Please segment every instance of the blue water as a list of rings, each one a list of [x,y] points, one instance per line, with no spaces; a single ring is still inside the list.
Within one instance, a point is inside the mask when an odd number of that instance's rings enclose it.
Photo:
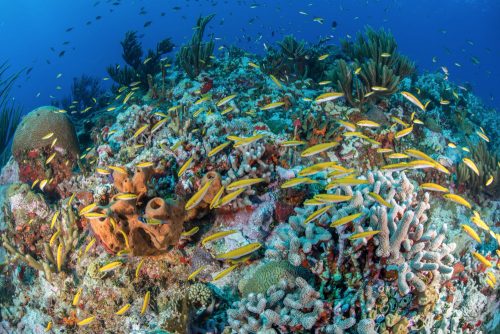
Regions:
[[[22,76],[11,95],[29,111],[36,106],[50,104],[52,99],[60,99],[69,93],[72,78],[86,73],[101,78],[107,76],[105,69],[107,65],[122,62],[120,41],[127,30],[135,30],[144,35],[142,42],[145,47],[152,47],[161,39],[170,36],[176,45],[181,45],[192,35],[192,27],[199,15],[217,14],[207,31],[217,36],[216,49],[222,45],[235,45],[255,53],[265,53],[264,44],[271,45],[289,33],[313,43],[322,37],[332,36],[330,43],[337,44],[341,38],[353,36],[367,24],[375,28],[383,27],[391,30],[399,43],[400,51],[416,62],[420,72],[440,70],[441,65],[450,70],[450,80],[460,84],[470,83],[474,91],[487,105],[500,109],[500,68],[498,64],[500,53],[500,0],[464,1],[455,0],[437,1],[426,0],[412,1],[330,1],[324,0],[294,1],[232,1],[228,0],[150,1],[27,0],[13,1],[2,0],[0,4],[0,61],[9,60],[12,70],[33,68],[30,74]],[[324,18],[323,24],[313,21],[315,17]],[[476,57],[481,63],[475,65],[470,58]],[[146,21],[153,21],[149,27],[143,27]],[[332,28],[332,21],[337,22],[337,28]],[[142,6],[146,13],[140,14]],[[57,55],[65,50],[63,57]],[[431,61],[434,56],[438,62]]]

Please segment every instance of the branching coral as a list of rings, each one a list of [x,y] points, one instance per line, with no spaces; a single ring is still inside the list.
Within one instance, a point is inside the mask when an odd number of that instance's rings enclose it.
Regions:
[[[206,26],[213,18],[215,14],[207,16],[198,18],[194,33],[190,42],[187,44],[181,47],[177,56],[177,61],[181,67],[185,70],[189,77],[193,79],[199,75],[210,63],[210,56],[212,55],[214,48],[213,36],[208,42],[203,42],[203,37]]]
[[[227,311],[229,324],[233,330],[239,333],[276,333],[272,328],[280,328],[292,331],[305,330],[310,330],[317,325],[325,311],[324,302],[319,299],[319,293],[312,287],[301,277],[289,280],[283,279],[277,284],[270,287],[265,293],[256,294],[252,293],[240,301],[234,303],[232,308]]]

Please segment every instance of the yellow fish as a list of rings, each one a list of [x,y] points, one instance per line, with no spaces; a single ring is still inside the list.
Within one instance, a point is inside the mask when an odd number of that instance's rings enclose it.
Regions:
[[[330,93],[326,93],[322,94],[315,98],[315,100],[314,100],[317,104],[335,100],[344,96],[344,94],[343,93],[335,92],[328,92]]]
[[[259,69],[260,69],[260,66],[252,62],[248,62],[248,65],[254,68]]]
[[[265,181],[263,178],[248,178],[250,179],[246,179],[235,181],[228,185],[226,188],[229,191],[237,190],[238,189],[251,186],[258,183]]]
[[[311,184],[318,183],[318,181],[313,180],[309,178],[305,177],[306,178],[293,178],[288,180],[281,185],[281,188],[284,189],[294,187],[303,184]]]
[[[53,245],[60,233],[60,230],[57,230],[52,236],[49,241],[49,246],[52,247]]]
[[[262,244],[261,244],[257,242],[255,243],[251,243],[230,251],[222,254],[217,254],[214,259],[220,260],[224,260],[240,258],[241,257],[252,253],[256,251],[262,247]]]
[[[353,234],[347,238],[350,240],[354,240],[362,238],[364,238],[376,235],[377,234],[381,231],[379,230],[376,230],[372,231],[367,231]]]
[[[369,192],[368,195],[369,196],[373,199],[380,204],[389,208],[391,208],[394,206],[392,205],[384,199],[383,200],[382,196],[373,192]]]
[[[131,305],[131,304],[128,303],[126,304],[115,313],[117,315],[122,315],[124,314],[130,309]]]
[[[346,216],[335,221],[330,224],[330,227],[337,227],[348,223],[357,219],[363,215],[363,213],[361,212],[359,213],[358,213]]]
[[[143,162],[136,164],[137,169],[138,168],[146,168],[150,167],[154,165],[154,163],[149,161],[145,161],[147,162]]]
[[[138,264],[135,271],[135,278],[137,279],[139,276],[139,274],[144,262],[144,259],[141,259],[141,260]]]
[[[220,199],[225,190],[225,188],[226,187],[222,186],[213,198],[211,202],[209,207],[210,209],[211,210],[216,207],[219,202]]]
[[[354,74],[357,75],[361,72],[362,68],[360,67],[359,67],[355,69]]]
[[[86,318],[78,322],[77,321],[77,325],[81,327],[81,326],[85,326],[91,323],[95,320],[95,316],[91,316],[91,317]]]
[[[281,90],[283,86],[282,85],[278,79],[273,75],[271,73],[270,77],[273,82],[274,82]]]
[[[229,113],[234,110],[234,107],[230,106],[228,107],[221,112],[221,115],[225,115]]]
[[[202,245],[204,245],[209,242],[212,241],[220,239],[232,234],[237,233],[237,230],[226,230],[228,231],[223,231],[217,232],[207,237],[206,237],[201,241]]]
[[[297,146],[306,144],[306,142],[305,141],[293,140],[288,140],[290,141],[285,141],[280,143],[279,145],[281,146],[288,147]]]
[[[333,82],[329,80],[324,80],[326,81],[321,81],[317,84],[322,86],[324,85],[327,85]]]
[[[404,159],[409,158],[409,156],[405,154],[401,153],[392,153],[387,156],[388,159]]]
[[[189,275],[187,280],[189,281],[194,279],[202,270],[206,268],[206,265],[203,265],[201,266],[194,271]]]
[[[482,139],[487,142],[489,142],[490,141],[488,137],[484,133],[480,131],[476,131],[476,134]]]
[[[336,166],[336,162],[324,162],[322,163],[318,163],[314,165],[305,168],[301,170],[298,174],[300,176],[308,176],[316,174],[327,169],[332,168]]]
[[[471,204],[466,200],[462,197],[458,195],[449,193],[444,195],[443,196],[443,197],[458,204],[465,206],[470,209],[471,209]]]
[[[472,255],[485,266],[488,268],[492,267],[492,263],[481,254],[477,252],[472,252]]]
[[[128,173],[126,169],[122,167],[110,165],[107,166],[107,167],[112,170],[117,172],[121,174],[127,175]]]
[[[109,175],[112,173],[108,170],[103,168],[96,168],[96,172],[101,175]]]
[[[147,124],[142,126],[133,134],[132,139],[135,139],[136,138],[147,129],[149,125]]]
[[[42,140],[50,139],[54,134],[55,133],[51,132],[46,135],[42,137]]]
[[[151,129],[151,134],[155,132],[162,127],[162,125],[166,123],[167,119],[168,118],[163,118],[154,125],[153,126]]]
[[[376,92],[379,91],[387,91],[388,89],[387,87],[377,86],[373,86],[372,85],[371,90]]]
[[[180,178],[187,170],[190,166],[193,161],[194,157],[195,156],[192,156],[183,164],[178,172],[178,177]]]
[[[479,243],[482,243],[482,241],[479,236],[474,229],[467,225],[463,224],[461,226],[464,231],[472,238]]]
[[[232,143],[229,141],[227,141],[223,143],[214,148],[208,153],[208,157],[211,157],[218,153],[224,149],[229,145]]]
[[[59,216],[60,212],[58,211],[56,211],[53,216],[51,222],[50,228],[52,229],[54,227],[57,220]]]
[[[370,182],[367,180],[361,179],[357,179],[353,177],[346,177],[342,178],[336,179],[332,181],[326,186],[325,190],[329,190],[336,187],[341,186],[351,186],[363,184],[367,184]]]
[[[370,120],[361,120],[356,123],[357,126],[373,128],[380,127],[380,124],[372,121]]]
[[[147,291],[144,297],[143,302],[143,303],[140,314],[143,315],[146,311],[148,307],[150,299],[150,291]]]
[[[449,192],[449,189],[442,186],[438,184],[434,183],[424,183],[419,186],[423,189],[432,191],[443,192]]]
[[[63,258],[63,246],[61,243],[58,245],[56,259],[57,269],[59,273],[61,270]]]
[[[488,186],[492,184],[494,180],[493,176],[491,175],[487,180],[485,184],[485,186]]]
[[[321,208],[317,210],[312,213],[304,220],[304,224],[306,224],[318,218],[328,211],[330,209],[334,206],[332,205],[328,205],[326,206]],[[315,199],[315,200],[319,201],[316,199]]]
[[[265,135],[263,134],[259,134],[254,136],[246,138],[242,138],[238,141],[234,143],[234,146],[235,148],[248,145],[253,143],[265,137]]]
[[[273,102],[275,103],[270,103],[260,108],[262,110],[268,110],[280,107],[284,105],[286,103],[282,102]]]
[[[397,132],[396,131],[395,138],[397,139],[401,138],[409,134],[413,131],[413,126],[411,126],[409,127],[404,129]]]
[[[338,203],[346,201],[352,199],[352,196],[347,195],[327,194],[319,194],[314,196],[314,199],[324,203]]]
[[[324,60],[329,57],[329,54],[324,54],[318,57],[319,62],[320,61]]]
[[[463,158],[462,162],[468,166],[473,172],[479,176],[480,174],[479,170],[477,166],[471,159],[467,158]]]
[[[231,192],[222,198],[220,200],[215,207],[216,208],[223,206],[229,203],[239,196],[240,194],[246,190],[245,188],[241,188],[233,192]]]
[[[391,57],[391,54],[386,52],[382,53],[379,55],[383,58],[386,58]]]
[[[83,288],[79,288],[76,293],[73,299],[72,304],[73,306],[77,306],[79,302],[80,298],[80,297],[82,293]]]
[[[216,103],[216,106],[219,107],[224,105],[228,103],[234,99],[237,95],[238,94],[233,94],[223,98]]]
[[[185,210],[190,210],[196,207],[203,199],[207,193],[210,187],[214,180],[212,179],[207,182],[190,198],[187,202],[185,206]]]
[[[341,124],[343,127],[352,132],[354,132],[356,129],[356,125],[350,122],[345,121],[341,120],[337,120],[337,122]]]
[[[216,281],[222,278],[231,272],[240,265],[238,264],[236,264],[231,266],[226,269],[223,270],[217,274],[216,274],[212,280],[212,281]]]
[[[55,158],[56,154],[56,152],[53,153],[53,154],[48,157],[45,163],[47,165]]]
[[[301,153],[301,157],[307,157],[321,153],[330,149],[337,146],[340,143],[333,141],[335,142],[329,142],[315,145],[308,148]]]
[[[127,104],[127,103],[134,93],[133,91],[132,91],[128,93],[125,97],[123,101],[123,104]]]
[[[45,332],[49,332],[52,328],[52,321],[49,321],[46,326],[45,328]]]
[[[191,229],[192,230],[182,232],[181,235],[181,237],[189,237],[195,234],[199,231],[199,228],[200,227],[196,226]]]
[[[400,93],[409,101],[415,105],[423,111],[426,111],[426,109],[424,105],[412,94],[408,92],[404,91]]]
[[[138,198],[138,196],[137,194],[129,193],[121,193],[123,194],[118,194],[114,196],[114,199],[117,200],[134,200]]]
[[[194,102],[194,105],[198,105],[209,100],[211,97],[211,95],[206,95],[208,96],[205,96],[201,98]]]
[[[99,268],[98,271],[102,273],[103,272],[108,272],[116,269],[122,266],[123,263],[120,261],[113,261]]]

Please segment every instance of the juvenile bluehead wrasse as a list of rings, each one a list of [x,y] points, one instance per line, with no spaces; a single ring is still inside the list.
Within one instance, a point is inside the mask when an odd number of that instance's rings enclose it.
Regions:
[[[193,161],[194,157],[195,156],[192,156],[183,164],[178,172],[178,177],[180,178],[187,170],[190,166]]]
[[[462,162],[476,174],[479,176],[480,174],[478,167],[476,165],[471,159],[467,158],[463,158]]]
[[[188,231],[185,231],[181,233],[181,237],[190,237],[197,233],[199,231],[199,227],[197,226],[194,227]]]
[[[438,184],[434,183],[422,183],[424,184],[420,184],[420,188],[427,190],[441,192],[449,192],[449,189],[442,186]]]
[[[107,167],[112,170],[117,172],[121,174],[128,175],[128,173],[126,169],[122,167],[110,165],[107,166]]]
[[[235,181],[229,184],[226,188],[229,191],[237,190],[238,189],[251,186],[258,183],[265,181],[263,178],[248,178],[250,179],[246,179]]]
[[[210,187],[214,180],[212,179],[211,179],[204,184],[188,201],[185,206],[185,210],[190,210],[196,207],[203,199],[207,193]]]
[[[318,218],[328,211],[330,209],[334,206],[332,205],[327,205],[317,210],[312,213],[304,220],[304,224],[306,224]],[[317,201],[318,201],[318,199],[314,199]],[[325,202],[321,203],[324,204],[324,203]]]
[[[329,80],[324,80],[326,81],[321,81],[317,84],[321,86],[330,84],[331,83],[333,82]]]
[[[218,204],[221,197],[225,190],[225,188],[226,187],[222,186],[213,198],[211,202],[210,203],[210,207],[209,205],[210,210],[214,209],[217,205]]]
[[[52,236],[49,241],[49,246],[52,247],[55,241],[60,234],[60,230],[57,230]]]
[[[455,194],[448,193],[448,194],[443,195],[443,197],[458,204],[462,205],[470,209],[471,209],[471,205],[467,200],[460,196]]]
[[[490,141],[488,137],[487,138],[486,134],[480,131],[477,131],[476,129],[476,134],[482,139],[487,142],[489,142]]]
[[[94,244],[96,241],[95,237],[94,239],[93,237],[89,242],[85,248],[84,252],[84,256],[87,253]]]
[[[48,181],[49,180],[45,179],[41,181],[40,180],[39,186],[40,190],[42,190],[43,191],[48,182]]]
[[[409,156],[403,153],[392,153],[387,156],[388,159],[405,159],[409,158]]]
[[[357,126],[364,127],[375,128],[380,127],[380,124],[370,120],[361,120],[356,123]]]
[[[52,321],[49,321],[46,326],[45,328],[45,332],[49,332],[52,328]]]
[[[112,173],[108,170],[103,168],[98,168],[100,167],[96,168],[96,172],[101,175],[109,175]]]
[[[391,204],[381,197],[382,196],[373,192],[369,192],[368,195],[373,199],[380,204],[389,208],[391,208],[394,206]]]
[[[339,145],[339,143],[334,141],[333,142],[329,142],[315,145],[310,147],[306,149],[301,153],[301,157],[308,157],[328,150]]]
[[[243,138],[242,138],[238,141],[234,143],[234,147],[237,148],[241,146],[245,146],[253,143],[265,137],[265,135],[263,134],[258,134],[251,137]]]
[[[370,237],[380,233],[380,230],[375,230],[373,231],[367,231],[353,234],[347,238],[350,240],[356,240],[362,238]]]
[[[211,100],[211,95],[207,95],[203,97],[194,102],[194,105],[198,105],[209,100],[210,98]]]
[[[135,139],[136,138],[147,129],[149,125],[147,124],[142,126],[137,130],[136,131],[132,137],[132,139]]]
[[[283,86],[282,85],[278,79],[273,75],[271,73],[270,77],[273,82],[274,82],[281,90]]]
[[[221,207],[229,203],[235,199],[243,192],[247,189],[245,188],[241,188],[237,190],[232,192],[231,192],[222,198],[220,200],[216,205],[215,208]]]
[[[53,216],[51,220],[51,223],[50,228],[52,229],[54,227],[57,220],[59,216],[60,212],[58,211],[56,211]]]
[[[72,305],[75,306],[77,306],[79,302],[81,294],[82,294],[83,288],[79,288],[76,293],[72,301]]]
[[[202,265],[190,274],[187,279],[189,281],[194,279],[202,270],[206,268],[206,265]]]
[[[334,162],[328,161],[330,162],[326,162],[318,163],[316,164],[305,168],[301,170],[298,174],[300,176],[308,176],[316,174],[327,169],[333,168],[338,165],[336,164],[338,163]]]
[[[150,299],[150,291],[147,291],[144,297],[143,302],[143,303],[140,314],[143,315],[146,311],[148,307]]]
[[[372,85],[371,90],[377,92],[381,91],[379,92],[387,91],[388,89],[387,87],[379,86],[373,86]]]
[[[159,129],[166,123],[167,119],[168,118],[164,118],[162,119],[155,124],[151,129],[151,133],[153,133],[157,131]]]
[[[347,195],[327,194],[318,194],[314,196],[314,199],[324,203],[338,203],[346,201],[352,199],[352,196]]]
[[[336,187],[341,186],[351,186],[363,184],[368,184],[369,182],[368,180],[362,179],[357,179],[353,177],[345,177],[343,178],[335,179],[330,182],[326,187],[325,190],[329,190]]]
[[[56,259],[57,269],[59,273],[61,270],[62,264],[63,258],[62,260],[63,255],[62,250],[63,252],[63,245],[61,243],[58,245]]]
[[[132,91],[128,93],[125,97],[123,101],[123,104],[127,104],[127,103],[134,93],[133,91]]]
[[[225,115],[229,113],[234,110],[234,107],[232,106],[230,106],[228,107],[221,112],[221,115]]]
[[[35,189],[34,188],[40,181],[41,180],[37,179],[34,181],[33,182],[31,186],[31,189]]]
[[[395,138],[397,139],[401,138],[409,134],[413,131],[413,126],[411,126],[409,127],[404,129],[397,132],[396,131]]]
[[[238,94],[233,94],[223,98],[216,103],[216,106],[219,107],[220,107],[228,103],[234,99],[237,95]]]
[[[206,237],[201,241],[202,245],[204,245],[209,242],[212,241],[220,239],[232,234],[237,233],[237,231],[235,230],[226,230],[228,231],[223,231],[217,232],[207,237]]]
[[[126,304],[115,313],[117,315],[122,315],[126,313],[129,309],[131,306],[132,305],[128,303]]]
[[[335,100],[344,96],[344,94],[343,93],[335,92],[328,92],[330,93],[326,93],[322,94],[315,98],[315,100],[314,100],[317,104]]]
[[[136,164],[137,169],[138,168],[146,168],[151,167],[155,164],[154,163],[150,161],[145,161],[147,162],[143,162]]]
[[[42,137],[42,140],[50,139],[54,134],[55,133],[51,132],[46,135]]]
[[[362,68],[360,67],[359,67],[355,69],[354,74],[357,75],[361,72]]]
[[[391,54],[386,52],[382,53],[379,55],[383,58],[386,58],[391,57]]]
[[[480,262],[485,266],[488,268],[492,267],[492,263],[481,254],[477,252],[472,252],[472,255]]]
[[[289,147],[303,145],[307,143],[305,141],[293,140],[288,140],[290,141],[285,141],[278,144],[284,147]]]
[[[76,195],[76,192],[74,192],[70,197],[67,203],[67,206],[70,207],[71,207],[73,201]]]
[[[86,219],[99,219],[107,217],[107,215],[103,213],[95,212],[90,212],[83,215]]]
[[[408,92],[404,91],[400,93],[409,101],[415,105],[420,109],[423,111],[426,111],[426,107],[412,94]]]
[[[79,215],[81,216],[92,211],[93,210],[97,207],[97,203],[93,203],[91,204],[86,206],[79,211]]]
[[[485,183],[485,186],[488,186],[492,184],[494,180],[493,176],[491,175],[487,180]]]
[[[255,243],[251,243],[230,251],[222,254],[217,254],[214,259],[220,260],[224,260],[240,258],[241,257],[252,253],[256,251],[262,247],[262,244],[261,244],[257,242]]]
[[[114,199],[117,200],[126,200],[124,201],[130,200],[134,200],[138,198],[138,196],[137,194],[129,193],[121,193],[123,194],[118,194],[114,196]]]
[[[479,236],[473,228],[467,225],[463,224],[461,226],[464,231],[472,238],[479,243],[482,243],[482,241]]]
[[[208,157],[211,157],[218,153],[224,149],[229,145],[232,143],[229,141],[227,141],[219,145],[214,148],[208,153]]]
[[[238,264],[236,264],[231,266],[226,269],[223,270],[217,274],[216,274],[212,280],[212,281],[216,281],[224,277],[231,272],[240,265]]]
[[[86,318],[78,322],[77,321],[77,325],[81,327],[81,326],[85,326],[91,323],[95,320],[95,316],[91,316],[91,317]]]
[[[282,102],[272,102],[274,103],[270,103],[260,108],[262,110],[268,110],[280,107],[284,105],[286,103]]]
[[[101,267],[100,267],[98,271],[102,273],[103,272],[108,272],[116,269],[122,266],[123,263],[120,261],[113,261]]]
[[[343,127],[352,132],[356,130],[356,125],[350,122],[345,121],[341,120],[337,120],[337,122],[341,124]]]
[[[324,60],[330,56],[329,54],[324,54],[318,57],[319,62],[320,61]]]
[[[281,185],[281,188],[284,189],[293,187],[298,186],[304,184],[314,184],[319,182],[306,177],[303,178],[293,178],[288,180]]]
[[[47,165],[55,158],[56,154],[56,152],[54,152],[54,153],[50,155],[47,159],[45,163]]]
[[[260,69],[260,66],[252,62],[248,62],[248,65],[251,67],[258,69]]]
[[[358,213],[346,216],[339,219],[338,219],[330,224],[330,227],[337,227],[348,223],[357,219],[363,215],[363,213],[361,212],[359,213]]]
[[[137,279],[139,276],[140,271],[144,262],[144,259],[141,259],[141,260],[138,264],[135,271],[135,278]]]

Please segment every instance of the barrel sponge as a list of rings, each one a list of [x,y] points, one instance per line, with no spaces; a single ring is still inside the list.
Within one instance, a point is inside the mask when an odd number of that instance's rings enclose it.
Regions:
[[[246,279],[245,278],[240,281],[239,288],[242,295],[246,296],[251,293],[257,294],[261,293],[265,294],[270,287],[277,284],[282,280],[291,281],[295,281],[295,277],[301,277],[307,279],[312,276],[306,268],[293,266],[290,262],[283,260],[281,261],[272,261],[264,264],[259,267],[253,272],[252,276]]]
[[[51,145],[55,137],[57,138],[56,147],[60,149],[64,149],[66,153],[76,157],[79,153],[79,148],[78,141],[75,129],[69,118],[64,113],[56,112],[60,109],[52,106],[43,106],[35,109],[25,116],[17,128],[13,139],[12,150],[14,156],[16,160],[20,159],[23,153],[35,149],[40,149]],[[44,140],[42,138],[51,132],[55,133],[50,139]]]

